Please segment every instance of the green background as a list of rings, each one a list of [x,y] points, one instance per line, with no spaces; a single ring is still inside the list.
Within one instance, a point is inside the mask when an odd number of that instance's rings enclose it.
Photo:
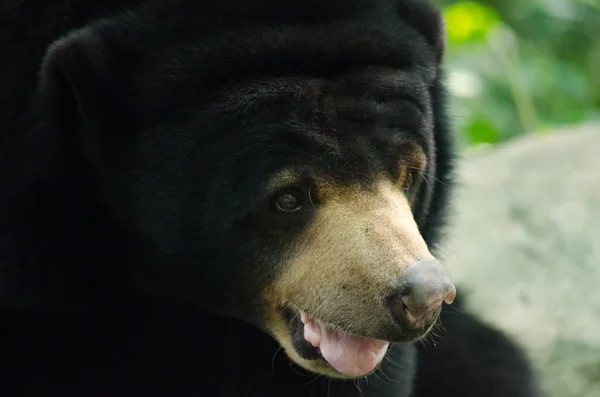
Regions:
[[[442,6],[447,27],[446,80],[450,89],[452,121],[459,134],[459,142],[465,146],[496,144],[527,133],[545,133],[554,127],[600,120],[600,0],[500,0],[466,1],[437,0],[437,4]]]

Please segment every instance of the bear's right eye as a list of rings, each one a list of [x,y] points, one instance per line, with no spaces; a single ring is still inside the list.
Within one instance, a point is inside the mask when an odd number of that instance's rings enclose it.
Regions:
[[[278,210],[289,213],[299,211],[303,206],[301,196],[298,192],[285,192],[278,196],[275,202],[275,205]]]
[[[408,172],[403,182],[402,189],[406,192],[410,191],[411,188],[414,181],[414,176],[412,172]]]

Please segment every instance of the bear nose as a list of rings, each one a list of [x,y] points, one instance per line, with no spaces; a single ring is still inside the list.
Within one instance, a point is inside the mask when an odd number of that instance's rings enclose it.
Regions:
[[[453,302],[456,295],[456,290],[441,264],[435,261],[427,261],[411,266],[405,273],[399,286],[393,294],[388,297],[388,307],[393,317],[399,325],[414,328],[428,327],[434,322],[444,301],[449,304]]]

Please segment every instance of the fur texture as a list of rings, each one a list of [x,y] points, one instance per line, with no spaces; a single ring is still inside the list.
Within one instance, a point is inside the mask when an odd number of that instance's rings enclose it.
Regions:
[[[0,93],[4,101],[0,117],[0,295],[2,387],[14,395],[39,396],[370,396],[537,396],[532,376],[524,356],[504,336],[447,306],[434,344],[423,350],[420,344],[394,343],[380,368],[365,379],[344,381],[315,376],[289,361],[308,366],[290,353],[288,324],[279,311],[295,293],[317,310],[318,302],[357,299],[366,306],[355,312],[330,304],[318,310],[354,332],[386,336],[398,342],[403,338],[364,316],[379,313],[377,288],[390,284],[387,257],[397,246],[378,229],[370,233],[368,216],[354,216],[345,203],[363,203],[364,212],[394,204],[408,221],[396,227],[390,216],[381,218],[391,234],[398,233],[408,256],[397,263],[398,272],[416,260],[426,259],[438,241],[451,186],[452,140],[445,114],[441,72],[444,44],[441,17],[431,5],[417,0],[342,0],[294,2],[263,0],[133,2],[113,1],[94,3],[75,1],[5,2],[0,17],[0,48],[3,54]],[[307,205],[296,217],[273,213],[272,199],[291,183],[298,191],[308,187]],[[375,188],[385,182],[397,187],[385,201]],[[418,182],[402,193],[402,185],[411,166]],[[329,262],[309,260],[312,247]],[[282,170],[295,175],[285,186]],[[307,238],[328,240],[312,246]],[[378,248],[363,255],[374,240]],[[411,163],[422,155],[427,161]]]

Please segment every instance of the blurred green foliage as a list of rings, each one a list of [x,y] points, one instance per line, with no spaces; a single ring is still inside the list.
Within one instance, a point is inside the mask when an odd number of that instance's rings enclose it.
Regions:
[[[600,0],[488,0],[472,1],[436,0],[443,8],[447,26],[448,46],[446,55],[447,79],[452,95],[453,122],[459,132],[462,145],[495,144],[528,132],[542,132],[558,125],[572,124],[600,119]]]

